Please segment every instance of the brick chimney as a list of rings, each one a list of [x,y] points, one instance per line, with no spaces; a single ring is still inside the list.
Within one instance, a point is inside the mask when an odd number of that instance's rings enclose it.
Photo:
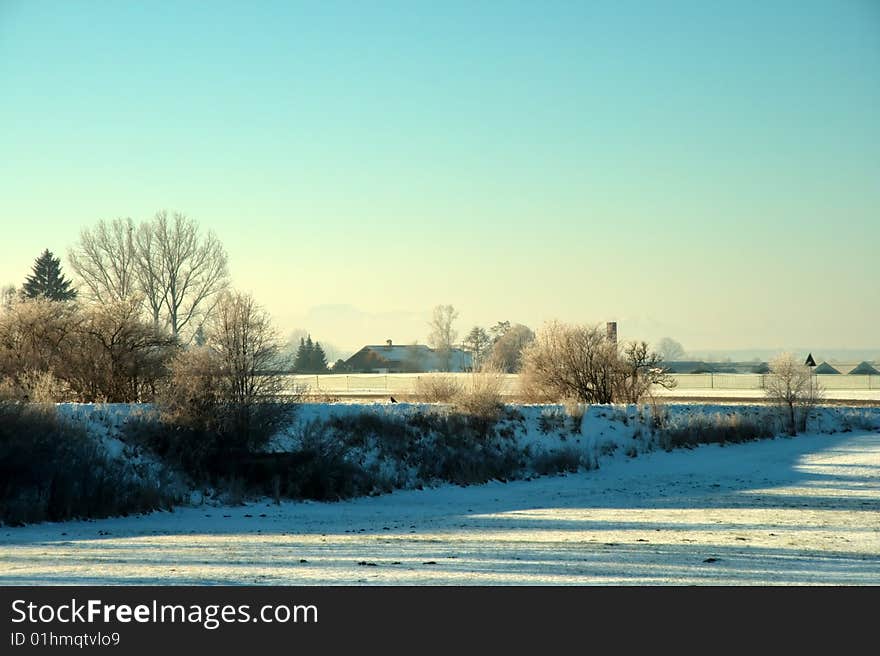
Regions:
[[[611,343],[616,345],[618,341],[617,330],[617,322],[606,322],[606,339]]]

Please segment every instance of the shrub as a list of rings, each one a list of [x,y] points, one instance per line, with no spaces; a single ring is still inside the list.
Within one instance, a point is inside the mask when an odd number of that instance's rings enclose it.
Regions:
[[[0,374],[16,379],[23,373],[57,370],[64,357],[64,345],[78,322],[78,306],[71,302],[57,302],[42,298],[16,301],[0,313]]]
[[[288,455],[272,454],[278,460],[281,495],[329,500],[390,491],[394,488],[448,482],[466,485],[516,477],[523,471],[524,455],[502,429],[500,422],[486,432],[483,420],[470,415],[444,409],[433,411],[422,411],[406,416],[367,412],[331,417],[326,420],[309,422],[300,432],[298,449]],[[260,475],[260,486],[271,481],[267,471]]]
[[[281,345],[266,313],[247,295],[226,293],[222,296],[205,333],[206,344],[180,353],[171,364],[171,380],[160,396],[161,419],[164,430],[155,436],[154,444],[161,455],[170,455],[197,479],[233,474],[236,461],[244,455],[261,449],[272,436],[287,425],[301,396],[300,390],[287,391],[280,370]]]
[[[177,498],[167,485],[168,480],[147,467],[109,456],[99,442],[90,437],[80,425],[58,419],[54,407],[14,403],[0,403],[0,521],[13,525],[43,521],[59,521],[76,518],[92,518],[148,511],[170,506]]]
[[[585,404],[569,402],[565,404],[565,410],[569,420],[569,429],[572,434],[579,433],[581,430],[583,419],[588,410],[589,406]]]
[[[746,417],[738,413],[719,413],[709,414],[694,414],[684,418],[676,418],[670,421],[668,425],[659,432],[660,445],[667,450],[682,447],[690,448],[698,444],[723,443],[737,443],[771,437],[774,435],[773,422],[766,416]]]
[[[655,397],[651,397],[650,401],[650,422],[652,433],[661,430],[667,426],[670,419],[669,411],[665,404]]]
[[[577,473],[582,465],[582,457],[580,451],[571,447],[555,450],[542,452],[533,457],[531,461],[531,467],[537,475],[548,475],[563,472]]]
[[[68,386],[48,371],[26,371],[14,377],[7,377],[0,380],[0,401],[16,401],[40,403],[54,403],[68,401],[73,398]]]
[[[174,350],[175,341],[141,318],[139,302],[135,299],[100,305],[82,305],[75,303],[34,299],[17,302],[0,315],[0,374],[12,379],[5,389],[18,389],[20,397],[33,401],[35,392],[43,401],[79,400],[89,402],[134,402],[153,398],[157,386],[166,374],[166,365]],[[37,382],[34,376],[39,374],[52,377]]]
[[[145,448],[160,458],[171,467],[185,471],[195,482],[216,484],[240,475],[240,470],[249,455],[259,451],[274,433],[277,427],[288,422],[293,411],[289,405],[264,403],[252,415],[252,430],[239,432],[225,422],[220,407],[216,422],[204,422],[200,425],[170,422],[157,412],[130,418],[123,427],[123,438],[127,443]]]
[[[415,386],[415,396],[418,401],[426,403],[450,403],[460,396],[463,390],[461,385],[454,376],[447,374],[423,374],[417,378]]]
[[[541,433],[546,434],[554,432],[562,432],[565,428],[567,421],[567,415],[558,408],[554,408],[543,409],[538,419],[538,427]]]
[[[876,430],[880,431],[880,418],[877,414],[858,409],[848,409],[839,413],[842,432],[849,432],[853,430],[862,430],[871,431]]]
[[[140,316],[141,306],[138,297],[124,301],[82,307],[79,311],[78,323],[65,346],[64,364],[61,373],[79,399],[89,402],[141,402],[154,400],[158,387],[168,374],[167,365],[177,349],[176,340]]]
[[[316,423],[306,428],[302,436],[300,449],[294,454],[285,471],[285,492],[288,496],[321,500],[338,500],[366,494],[372,487],[372,482],[365,470],[346,459],[345,454],[348,450],[342,441],[327,438],[329,434]]]
[[[419,432],[429,430],[430,421],[423,423],[416,422],[410,423],[406,418],[370,412],[362,412],[354,414],[329,417],[324,425],[333,433],[333,441],[350,449],[377,449],[382,456],[402,460],[406,458],[413,445],[421,436]],[[316,425],[312,425],[311,430],[316,430]],[[309,435],[308,429],[305,435]]]
[[[527,366],[521,372],[518,379],[519,384],[518,395],[518,400],[524,403],[537,405],[546,404],[556,404],[565,401],[566,399],[559,389],[549,384],[547,379],[543,374],[539,374],[533,367]]]
[[[493,479],[507,479],[515,476],[523,467],[523,455],[512,441],[499,436],[494,429],[495,424],[478,417],[456,413],[451,413],[444,415],[437,415],[433,430],[420,441],[413,462],[417,463],[419,475],[425,481],[446,481],[463,485],[484,483]]]
[[[459,411],[472,416],[493,421],[497,420],[503,407],[501,392],[504,381],[503,374],[488,371],[474,374],[470,377],[470,385],[461,391],[454,399],[454,406]]]

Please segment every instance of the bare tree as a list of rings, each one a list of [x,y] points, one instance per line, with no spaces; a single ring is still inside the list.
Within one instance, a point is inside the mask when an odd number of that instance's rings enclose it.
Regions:
[[[88,402],[145,402],[154,400],[159,384],[168,374],[167,366],[175,353],[175,339],[144,319],[140,310],[141,298],[135,297],[106,304],[93,304],[79,309],[77,322],[65,346],[61,372],[63,378],[76,393],[80,400]]]
[[[522,367],[522,355],[524,350],[535,338],[535,333],[529,328],[521,324],[512,324],[506,321],[495,325],[506,327],[501,331],[492,330],[496,333],[489,362],[490,367],[501,372],[518,373]]]
[[[510,321],[504,320],[506,321],[499,321],[489,329],[493,339],[493,342],[497,341],[507,333],[511,329],[511,325]]]
[[[798,429],[805,430],[808,410],[821,398],[822,390],[814,380],[808,367],[795,360],[794,356],[788,353],[784,353],[771,360],[770,371],[765,380],[765,392],[767,397],[781,408],[784,416],[783,423],[788,434],[793,436],[797,434]]]
[[[82,282],[87,296],[100,303],[114,303],[130,299],[141,290],[141,277],[134,237],[135,226],[131,218],[118,218],[111,221],[100,220],[93,228],[82,229],[77,245],[68,251],[68,259],[72,269]]]
[[[0,375],[16,380],[21,376],[36,373],[57,372],[61,367],[67,342],[78,320],[76,304],[55,302],[44,298],[14,300],[9,309],[0,314]]]
[[[614,401],[615,387],[615,369],[617,365],[617,346],[606,339],[605,331],[594,325],[568,325],[555,321],[546,324],[537,334],[535,340],[525,349],[523,374],[526,383],[541,390],[541,395],[590,403],[610,403]]]
[[[617,344],[608,340],[606,330],[598,325],[569,325],[554,321],[545,325],[524,352],[523,382],[526,387],[524,391],[530,398],[551,398],[589,403],[639,402],[655,383],[669,388],[675,384],[659,367],[660,356],[651,352],[645,342],[627,344],[621,351]]]
[[[616,398],[628,403],[637,403],[650,393],[652,386],[659,386],[670,390],[678,384],[662,367],[663,358],[657,352],[651,352],[647,343],[643,341],[629,343],[624,348],[619,363],[620,373],[617,377],[617,387]]]
[[[214,313],[205,326],[206,345],[183,350],[172,365],[172,379],[160,403],[164,420],[185,427],[204,437],[208,434],[210,444],[201,446],[216,453],[234,454],[254,448],[268,440],[290,417],[290,407],[285,401],[297,399],[284,396],[284,376],[278,373],[278,360],[281,354],[281,343],[268,315],[249,295],[227,292],[220,296]]]
[[[683,359],[685,355],[685,351],[682,345],[677,341],[669,337],[664,337],[657,343],[657,351],[663,363],[664,362],[671,362]]]
[[[228,286],[227,254],[213,232],[202,237],[197,222],[179,213],[170,216],[164,210],[157,213],[152,221],[140,226],[136,236],[136,245],[139,263],[141,289],[145,296],[147,306],[156,325],[164,324],[173,336],[180,338],[183,333],[192,334],[211,311],[221,294]]]
[[[0,309],[4,310],[8,310],[12,307],[17,295],[17,291],[15,285],[8,284],[0,287]]]
[[[473,358],[473,370],[478,372],[487,361],[491,353],[491,338],[484,328],[478,326],[474,326],[464,339],[463,344],[471,353]]]
[[[180,213],[169,215],[167,211],[159,211],[152,220],[137,225],[129,218],[118,218],[112,221],[99,221],[94,228],[82,230],[77,245],[68,253],[72,268],[83,283],[90,298],[104,304],[118,303],[140,295],[144,309],[156,327],[166,329],[176,338],[189,342],[212,309],[219,295],[228,286],[227,256],[218,239],[211,233],[202,235],[196,222]]]
[[[452,348],[457,338],[458,334],[454,327],[454,323],[458,317],[458,313],[452,305],[439,305],[434,308],[432,318],[429,324],[431,330],[428,339],[430,345],[436,350],[441,367],[445,371],[449,371],[451,367]]]
[[[283,378],[276,373],[281,352],[281,343],[268,315],[255,301],[251,295],[227,292],[221,296],[206,332],[206,345],[219,357],[229,381],[229,400],[236,404],[249,404],[264,400],[276,400],[283,388]]]

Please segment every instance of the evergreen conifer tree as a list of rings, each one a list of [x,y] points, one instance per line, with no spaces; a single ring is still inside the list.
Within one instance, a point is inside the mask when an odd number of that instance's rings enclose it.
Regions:
[[[311,355],[310,351],[311,349],[310,342],[308,346],[307,345],[305,339],[301,338],[300,343],[295,358],[293,368],[295,373],[308,373]]]
[[[293,369],[295,373],[304,374],[323,374],[329,371],[325,353],[319,342],[314,342],[309,334],[306,339],[301,338],[294,362]]]
[[[77,293],[75,289],[71,289],[71,282],[61,272],[60,258],[55,258],[47,248],[36,260],[32,270],[32,274],[28,276],[22,288],[22,297],[31,298],[43,297],[55,301],[66,301],[75,299]]]
[[[312,367],[313,371],[309,373],[327,373],[329,370],[326,355],[319,342],[315,342],[314,348],[312,352]]]

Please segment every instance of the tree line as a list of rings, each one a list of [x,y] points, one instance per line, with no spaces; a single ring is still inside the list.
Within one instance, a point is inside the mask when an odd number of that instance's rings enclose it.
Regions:
[[[195,221],[182,214],[159,211],[150,219],[136,224],[130,217],[100,222],[81,231],[77,242],[67,255],[78,286],[63,273],[60,259],[47,249],[38,257],[20,289],[4,288],[0,316],[0,396],[13,399],[130,402],[154,400],[170,387],[176,371],[186,369],[186,360],[200,362],[206,376],[222,372],[237,395],[266,396],[263,382],[255,378],[265,367],[282,368],[279,339],[266,314],[250,296],[230,289],[226,251],[213,232],[203,232]]]
[[[474,326],[463,339],[460,344],[456,344],[459,334],[454,325],[460,313],[451,305],[437,305],[433,310],[429,326],[428,342],[436,351],[443,370],[447,371],[451,370],[451,353],[454,348],[459,347],[472,355],[472,370],[477,371],[490,371],[504,373],[517,373],[521,370],[523,349],[535,338],[535,333],[525,325],[508,321],[500,321],[487,330],[480,326]]]
[[[291,361],[285,361],[279,339],[265,313],[250,296],[234,292],[229,286],[228,257],[214,233],[201,231],[197,223],[185,215],[162,210],[143,222],[120,218],[83,229],[67,256],[79,287],[63,274],[60,261],[48,249],[40,255],[18,294],[6,289],[0,324],[0,377],[4,395],[23,398],[46,397],[87,401],[141,401],[155,399],[178,371],[204,371],[208,363],[239,379],[235,386],[256,392],[257,384],[244,379],[268,372],[329,373],[325,349],[309,335],[301,340]],[[462,348],[471,354],[473,371],[523,374],[524,380],[541,395],[592,402],[637,401],[654,385],[669,385],[662,361],[682,353],[680,345],[668,339],[660,344],[666,353],[655,352],[644,342],[611,345],[597,326],[548,323],[536,333],[525,325],[502,320],[488,328],[474,325],[458,343],[457,310],[451,305],[437,305],[432,312],[429,338],[443,369],[450,370],[453,349]],[[338,361],[333,370],[342,370],[344,363]],[[263,388],[258,395],[272,396]],[[188,366],[186,359],[201,364]]]

